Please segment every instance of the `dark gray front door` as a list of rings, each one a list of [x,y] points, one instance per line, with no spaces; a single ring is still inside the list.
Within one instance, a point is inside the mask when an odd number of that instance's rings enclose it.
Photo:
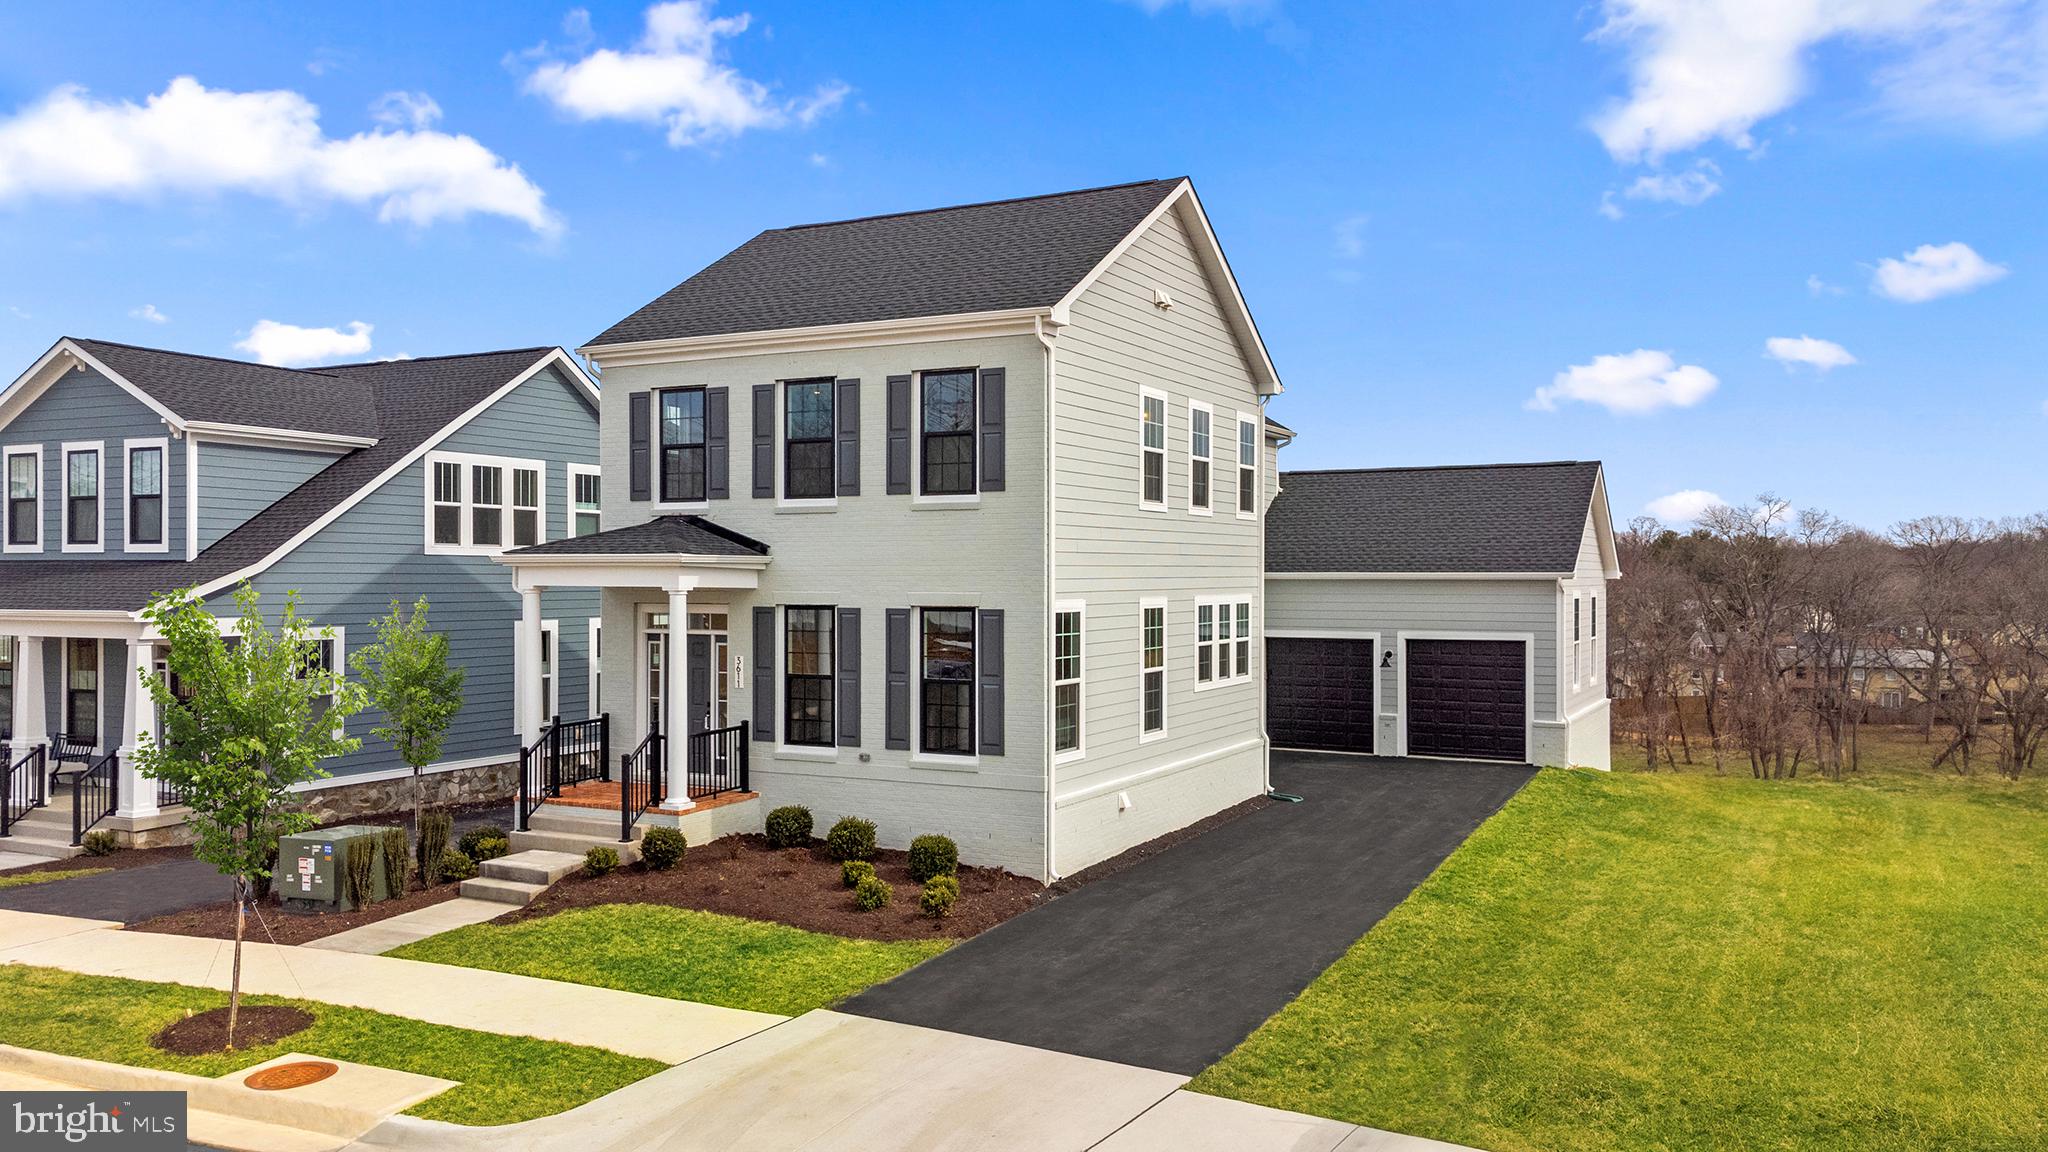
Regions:
[[[692,634],[687,637],[688,663],[686,671],[690,712],[688,719],[688,731],[693,734],[707,730],[707,720],[717,708],[712,693],[712,665],[713,637],[706,634]]]

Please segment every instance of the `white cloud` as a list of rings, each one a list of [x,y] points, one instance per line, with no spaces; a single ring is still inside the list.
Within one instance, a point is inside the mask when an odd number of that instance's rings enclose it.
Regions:
[[[1597,404],[1619,414],[1643,414],[1667,407],[1689,407],[1702,401],[1718,387],[1719,379],[1702,367],[1678,364],[1670,354],[1662,351],[1639,349],[1628,354],[1596,356],[1590,364],[1572,366],[1554,377],[1552,384],[1538,389],[1524,406],[1532,410],[1555,411],[1560,400]]]
[[[1333,230],[1335,254],[1342,260],[1357,260],[1364,256],[1366,248],[1366,230],[1370,222],[1370,215],[1356,214],[1339,221]]]
[[[103,196],[143,200],[166,194],[204,195],[236,191],[296,205],[331,201],[374,207],[378,219],[422,225],[479,214],[508,217],[546,234],[559,228],[541,190],[513,165],[468,136],[423,130],[375,130],[340,139],[324,135],[316,106],[295,91],[238,92],[207,88],[191,77],[179,77],[143,104],[98,100],[76,85],[61,86],[40,102],[0,122],[0,201],[37,197]]]
[[[1776,337],[1766,340],[1766,355],[1791,367],[1804,364],[1824,373],[1834,368],[1858,363],[1857,359],[1840,344],[1827,340],[1803,335],[1799,337]]]
[[[393,91],[385,94],[371,105],[372,116],[378,123],[396,127],[407,127],[417,130],[429,128],[443,117],[443,112],[437,102],[424,92]]]
[[[254,324],[248,336],[234,345],[263,363],[282,366],[297,366],[366,355],[371,349],[372,325],[356,320],[341,328],[329,327],[307,328],[262,318]]]
[[[1719,166],[1702,157],[1691,170],[1679,173],[1651,173],[1640,176],[1625,190],[1624,195],[1630,199],[1670,203],[1688,207],[1697,206],[1721,191]]]
[[[1843,295],[1847,289],[1828,283],[1816,274],[1810,274],[1806,279],[1806,285],[1809,295],[1816,297]]]
[[[1597,208],[1598,213],[1609,220],[1620,220],[1624,218],[1625,212],[1615,200],[1613,190],[1603,191],[1601,200]]]
[[[1222,14],[1236,24],[1253,23],[1274,15],[1279,7],[1278,0],[1131,0],[1135,5],[1149,14],[1155,15],[1171,8],[1184,5],[1192,14]]]
[[[1937,124],[1957,124],[1999,136],[2031,134],[2048,128],[2048,6],[2028,0],[1949,0],[1936,6],[1914,51],[1876,74],[1886,107],[1902,119]]]
[[[1712,508],[1726,506],[1727,502],[1713,492],[1699,489],[1687,489],[1671,493],[1650,501],[1645,508],[1651,515],[1668,524],[1686,524],[1694,522]]]
[[[2002,278],[2009,273],[2008,267],[1988,262],[1966,243],[1952,242],[1940,246],[1924,244],[1905,254],[1903,258],[1884,258],[1876,267],[1873,278],[1873,290],[1884,297],[1901,302],[1917,303],[1972,290]]]
[[[164,324],[169,322],[169,318],[161,312],[152,303],[146,303],[141,306],[130,311],[129,315],[133,318],[143,320],[157,324]]]
[[[768,87],[741,74],[722,60],[721,41],[743,34],[752,22],[749,14],[714,18],[701,0],[674,0],[647,8],[643,36],[631,50],[596,49],[567,62],[544,45],[526,55],[541,61],[525,79],[526,89],[547,99],[563,112],[581,121],[616,119],[664,126],[670,146],[681,147],[737,136],[749,130],[810,124],[839,107],[851,89],[835,81],[821,85],[810,95],[798,100],[779,100]],[[573,39],[589,43],[589,14],[578,8],[565,23]]]

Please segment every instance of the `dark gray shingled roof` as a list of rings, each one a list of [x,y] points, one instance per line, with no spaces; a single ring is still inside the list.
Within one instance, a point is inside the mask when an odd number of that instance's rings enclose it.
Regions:
[[[768,555],[769,545],[694,515],[671,515],[655,517],[641,524],[550,542],[506,552],[507,557],[550,556],[613,556],[686,555],[752,557]]]
[[[73,337],[72,342],[184,420],[367,437],[379,436],[377,407],[372,386],[331,368],[292,369]]]
[[[1280,478],[1281,492],[1266,513],[1266,567],[1268,572],[1453,573],[1562,573],[1574,570],[1600,467],[1599,462],[1560,462],[1417,468],[1284,472]]]
[[[1057,304],[1183,180],[1174,178],[995,202],[769,230],[760,234],[591,340],[589,346],[1035,307]]]
[[[0,559],[0,610],[137,610],[159,591],[205,583],[255,564],[554,349],[534,348],[374,363],[322,367],[316,372],[361,388],[380,437],[375,445],[346,454],[189,561],[75,560],[67,557],[32,560]]]

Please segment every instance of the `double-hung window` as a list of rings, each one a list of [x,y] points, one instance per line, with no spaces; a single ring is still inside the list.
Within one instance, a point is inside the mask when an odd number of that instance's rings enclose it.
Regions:
[[[1166,508],[1166,485],[1167,399],[1163,394],[1140,388],[1140,401],[1141,507],[1162,510]]]
[[[65,527],[64,546],[66,550],[100,551],[102,510],[101,477],[102,447],[96,443],[65,445]]]
[[[1595,595],[1590,598],[1588,618],[1591,655],[1590,660],[1591,677],[1597,682],[1602,674],[1602,649],[1598,641],[1599,633],[1599,597]]]
[[[1197,686],[1230,682],[1250,676],[1251,605],[1249,601],[1199,602],[1196,607]]]
[[[99,702],[100,640],[91,638],[70,638],[65,641],[65,695],[63,707],[64,734],[70,739],[96,748],[99,743]]]
[[[471,479],[470,504],[471,544],[478,547],[501,547],[503,542],[504,500],[504,467],[496,464],[473,464],[470,469]]]
[[[921,380],[920,424],[921,493],[927,495],[970,495],[976,492],[976,456],[975,445],[977,370],[971,369],[922,372]]]
[[[41,547],[41,452],[39,448],[9,450],[5,455],[6,506],[5,543],[9,550],[35,550]]]
[[[0,636],[0,744],[11,741],[14,735],[13,712],[14,696],[15,638],[11,636]]]
[[[1572,627],[1573,683],[1576,687],[1584,681],[1584,646],[1582,642],[1582,599],[1574,595],[1572,602]]]
[[[572,464],[568,466],[571,489],[570,529],[572,537],[595,534],[601,530],[601,474],[596,467]]]
[[[1251,417],[1240,413],[1237,424],[1237,510],[1240,516],[1255,516],[1257,512],[1258,467],[1260,462],[1258,454],[1258,423]]]
[[[458,461],[435,461],[432,468],[433,479],[431,517],[432,541],[437,545],[460,546],[463,538],[462,466]]]
[[[833,677],[835,608],[825,606],[786,607],[785,712],[784,741],[785,745],[830,747],[834,741],[834,682]]]
[[[660,395],[660,499],[669,503],[692,503],[706,501],[708,489],[708,455],[706,443],[705,391],[702,387],[662,391]]]
[[[138,550],[153,550],[165,545],[164,475],[166,448],[162,443],[131,443],[127,446],[126,546]]]
[[[545,542],[545,465],[542,461],[431,452],[427,460],[429,483],[427,494],[427,551],[431,554],[493,554],[507,547],[522,547]]]
[[[512,472],[513,487],[512,514],[512,542],[515,547],[524,547],[539,543],[541,508],[541,471],[534,468],[515,468]]]
[[[1053,618],[1053,720],[1055,753],[1077,753],[1082,749],[1083,731],[1083,609],[1079,604],[1057,606]]]
[[[785,388],[784,498],[795,500],[832,498],[836,491],[834,400],[835,381],[830,378],[787,382]]]
[[[927,608],[922,610],[920,655],[921,751],[931,754],[972,755],[974,751],[975,612],[967,608]]]
[[[343,670],[342,661],[344,656],[343,631],[335,628],[333,636],[323,636],[312,641],[302,678],[309,678],[319,675]],[[328,693],[316,698],[313,708],[316,718],[325,716],[334,704],[334,693]],[[335,731],[338,736],[343,726],[337,725]]]
[[[1141,602],[1141,670],[1140,691],[1141,739],[1163,733],[1166,729],[1166,605],[1162,602]]]
[[[1212,510],[1212,412],[1209,406],[1197,401],[1191,401],[1189,409],[1190,499],[1190,510],[1205,515]]]

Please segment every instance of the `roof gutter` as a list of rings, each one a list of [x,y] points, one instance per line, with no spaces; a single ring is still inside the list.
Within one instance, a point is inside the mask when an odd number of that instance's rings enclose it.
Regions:
[[[611,344],[589,344],[576,351],[604,366],[613,366],[737,357],[765,352],[790,352],[992,336],[1037,334],[1042,323],[1052,321],[1053,309],[1049,306],[744,332]]]

